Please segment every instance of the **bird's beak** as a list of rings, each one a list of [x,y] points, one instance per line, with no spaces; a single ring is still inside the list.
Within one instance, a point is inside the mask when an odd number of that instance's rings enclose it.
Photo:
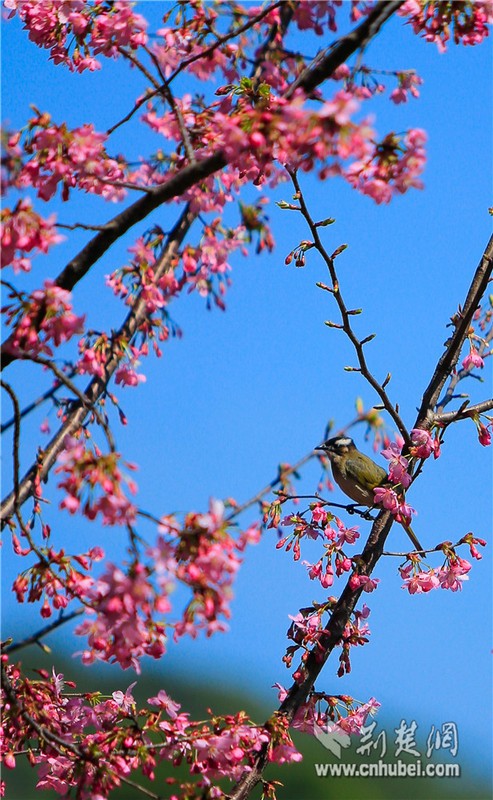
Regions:
[[[315,450],[319,450],[325,452],[326,452],[326,450],[325,446],[321,445],[322,446],[317,446],[313,449]]]

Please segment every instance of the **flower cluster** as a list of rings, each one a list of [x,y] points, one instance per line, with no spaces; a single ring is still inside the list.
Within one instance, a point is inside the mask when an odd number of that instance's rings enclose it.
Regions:
[[[221,309],[225,309],[224,296],[230,283],[231,254],[238,249],[246,256],[245,243],[250,236],[244,224],[225,230],[219,217],[204,226],[198,245],[187,244],[181,253],[165,271],[156,276],[163,237],[161,233],[151,232],[148,237],[140,239],[129,249],[133,256],[131,262],[106,277],[107,284],[128,306],[133,306],[137,298],[146,305],[146,315],[139,328],[139,335],[142,345],[139,350],[134,352],[134,357],[147,354],[147,340],[152,341],[155,352],[159,356],[161,352],[156,339],[160,342],[166,341],[172,333],[180,336],[180,331],[171,321],[168,309],[170,302],[178,297],[182,291],[197,291],[209,304],[211,300]],[[260,234],[264,241],[270,241],[268,228],[264,225]],[[212,190],[209,195],[202,191],[201,197],[215,198],[217,194]]]
[[[469,372],[475,369],[484,367],[485,359],[493,354],[490,345],[492,336],[491,323],[493,312],[493,298],[491,295],[489,299],[489,304],[482,307],[478,307],[473,318],[473,323],[468,332],[467,341],[469,348],[469,352],[464,358],[462,362],[463,369]],[[452,324],[457,325],[460,319],[459,315],[452,316]]]
[[[78,346],[80,357],[75,366],[76,371],[80,374],[86,374],[98,377],[103,377],[105,364],[107,363],[110,346],[108,336],[104,334],[93,336],[89,334],[79,339]]]
[[[192,598],[184,610],[182,619],[174,624],[174,634],[175,640],[186,634],[195,638],[200,630],[205,630],[208,636],[227,627],[221,618],[229,619],[232,596],[232,585],[241,562],[238,554],[249,544],[259,542],[260,528],[255,524],[240,534],[236,541],[228,532],[229,524],[222,501],[212,500],[207,514],[187,513],[182,526],[174,517],[163,518],[160,528],[161,534],[155,546],[149,551],[154,563],[162,595],[169,592],[170,577],[179,581],[191,590]],[[178,537],[178,544],[172,541]]]
[[[220,797],[213,790],[212,781],[223,777],[233,781],[252,766],[259,751],[267,746],[269,760],[280,764],[301,760],[301,755],[294,746],[284,717],[275,717],[264,727],[255,725],[245,712],[224,716],[215,715],[210,720],[195,722],[162,690],[147,700],[148,707],[138,708],[132,693],[134,682],[124,691],[118,690],[105,698],[99,691],[90,695],[66,691],[76,687],[53,669],[51,676],[43,669],[36,680],[24,677],[19,666],[10,664],[3,658],[5,678],[2,682],[3,725],[4,733],[0,747],[1,758],[7,770],[16,768],[16,753],[29,748],[38,771],[37,788],[53,790],[64,796],[74,787],[81,800],[98,797],[103,800],[132,772],[138,769],[150,780],[154,780],[157,761],[182,762],[189,766],[190,775],[201,775],[195,786],[201,797]],[[185,781],[183,787],[189,796],[191,784]]]
[[[35,0],[5,0],[4,6],[11,10],[10,18],[17,13],[24,24],[24,28],[29,32],[29,38],[40,47],[50,50],[50,56],[56,64],[64,64],[72,71],[82,72],[86,69],[92,71],[101,67],[94,55],[101,54],[108,57],[118,57],[121,48],[127,47],[133,50],[147,43],[146,21],[141,15],[134,13],[131,4],[121,0],[108,4],[99,1],[90,5],[80,0],[73,0],[69,3],[64,0],[46,0],[42,4]]]
[[[360,735],[369,716],[374,716],[381,704],[372,697],[367,703],[359,703],[347,695],[332,696],[322,692],[312,691],[306,701],[298,710],[293,719],[292,728],[315,736],[323,743],[324,736],[335,732]],[[278,698],[281,703],[286,699],[288,692],[282,685],[276,683],[275,688],[279,689]]]
[[[424,147],[426,140],[426,135],[424,131],[419,129],[412,129],[403,137],[398,137],[393,133],[389,134],[376,146],[372,154],[356,161],[350,165],[346,172],[347,179],[352,186],[363,193],[372,197],[376,203],[389,203],[395,193],[403,194],[410,188],[423,188],[420,178],[425,165],[426,157]]]
[[[98,660],[118,663],[123,670],[132,667],[140,674],[140,660],[143,655],[149,655],[158,660],[165,652],[166,633],[164,625],[155,621],[154,616],[156,612],[168,610],[169,606],[164,598],[157,597],[149,578],[149,571],[142,563],[134,562],[126,572],[110,563],[106,567],[105,573],[97,580],[86,594],[86,600],[90,605],[88,618],[76,628],[76,634],[87,637],[89,647],[81,653],[83,662],[88,664]]]
[[[38,602],[43,599],[40,613],[42,617],[49,618],[53,612],[66,608],[71,600],[77,598],[85,598],[94,584],[94,579],[86,573],[92,568],[93,564],[101,560],[105,555],[100,547],[93,547],[86,553],[75,556],[67,555],[64,549],[57,552],[52,548],[43,548],[37,551],[39,560],[32,566],[24,571],[15,579],[12,587],[18,602],[23,603],[27,597],[27,602]],[[22,550],[20,554],[25,555],[29,554],[32,550],[27,548]],[[15,552],[19,554],[19,549],[14,544]]]
[[[89,519],[94,519],[101,513],[104,525],[125,525],[134,521],[136,512],[135,506],[130,502],[121,485],[125,483],[132,494],[136,493],[136,484],[123,474],[119,466],[120,458],[119,453],[111,452],[106,455],[101,454],[97,447],[93,450],[87,449],[83,440],[72,436],[67,436],[64,441],[64,448],[58,456],[58,466],[54,472],[65,474],[65,478],[57,486],[67,492],[59,507],[73,514],[80,510]],[[125,463],[127,469],[136,469],[132,464]]]
[[[389,481],[395,486],[379,486],[374,489],[375,503],[390,511],[397,521],[406,525],[410,524],[412,514],[416,513],[405,500],[404,493],[411,483],[412,477],[409,471],[409,458],[427,459],[433,452],[434,457],[438,458],[440,454],[440,443],[437,437],[433,438],[429,432],[423,429],[412,429],[411,434],[411,445],[409,449],[409,457],[401,456],[403,442],[390,443],[387,449],[383,450],[382,454],[389,462]]]
[[[414,98],[419,97],[419,93],[418,86],[422,85],[423,81],[414,71],[409,70],[407,71],[402,71],[397,73],[398,85],[390,94],[390,99],[397,104],[407,102],[409,92]]]
[[[467,0],[457,3],[446,0],[406,0],[397,13],[408,18],[408,22],[412,25],[414,33],[420,34],[429,42],[435,42],[440,52],[444,52],[452,34],[454,44],[474,45],[479,44],[489,35],[488,24],[493,23],[493,8],[490,0]]]
[[[18,189],[31,186],[37,189],[38,196],[45,201],[51,200],[61,185],[61,196],[64,201],[68,200],[70,189],[76,187],[89,193],[93,193],[111,201],[120,201],[125,195],[124,189],[117,184],[125,178],[125,172],[119,162],[107,156],[104,146],[107,135],[95,132],[93,124],[86,124],[70,130],[65,123],[58,125],[52,123],[50,115],[46,113],[38,115],[29,121],[25,137],[19,132],[10,136],[10,148],[22,146],[27,159],[18,158],[11,182]]]
[[[304,30],[311,29],[316,35],[320,36],[325,34],[326,28],[332,32],[337,32],[337,27],[336,10],[345,5],[342,0],[312,0],[309,2],[302,2],[297,5],[294,12],[294,19],[299,29]],[[350,21],[356,21],[368,13],[372,7],[372,3],[367,0],[353,0],[349,6],[350,10]]]
[[[389,202],[394,194],[402,194],[412,187],[422,188],[420,177],[425,165],[425,133],[419,129],[411,130],[404,136],[389,134],[378,144],[376,134],[367,121],[355,123],[353,117],[360,107],[353,91],[341,89],[317,111],[305,106],[305,98],[301,91],[291,100],[273,94],[272,88],[265,84],[259,88],[247,79],[241,79],[239,85],[227,87],[228,93],[218,102],[205,109],[190,98],[182,112],[193,134],[193,149],[203,157],[222,149],[231,170],[236,170],[242,181],[252,181],[256,186],[267,183],[272,186],[285,179],[284,165],[309,171],[318,166],[321,180],[340,174],[356,189],[372,197],[377,202]],[[154,101],[150,101],[143,120],[167,139],[181,141],[182,134],[174,113],[167,111],[160,115]],[[175,160],[174,170],[184,162]]]
[[[239,555],[247,545],[257,543],[260,537],[259,527],[254,524],[245,530],[234,540],[228,532],[229,523],[224,514],[224,505],[221,501],[211,500],[209,511],[203,514],[189,513],[181,523],[173,516],[163,518],[159,527],[160,533],[155,544],[147,548],[145,556],[121,568],[108,562],[103,576],[87,585],[83,597],[88,616],[75,632],[88,638],[88,645],[82,655],[84,663],[91,663],[97,660],[119,663],[123,669],[131,667],[140,672],[140,659],[145,655],[159,659],[165,652],[168,629],[172,630],[175,640],[186,634],[194,638],[203,630],[209,636],[226,628],[224,620],[229,618],[233,583],[241,561]],[[192,596],[178,620],[164,619],[172,610],[170,597],[177,583],[189,590]]]
[[[334,579],[334,571],[337,577],[352,569],[352,561],[344,552],[345,545],[353,545],[360,535],[356,527],[347,528],[340,519],[324,509],[324,503],[311,503],[310,508],[311,515],[309,519],[305,519],[306,512],[289,515],[283,518],[280,523],[282,528],[293,527],[293,532],[287,535],[283,535],[276,545],[278,549],[285,547],[287,552],[293,549],[294,560],[299,560],[301,553],[300,545],[303,538],[322,540],[325,553],[314,565],[304,560],[303,565],[307,567],[310,579],[317,579],[325,589],[330,587]]]
[[[468,573],[472,566],[470,562],[458,556],[449,543],[445,543],[441,546],[445,556],[444,564],[440,567],[424,570],[418,560],[412,557],[399,570],[404,583],[402,588],[406,588],[410,594],[426,593],[436,588],[449,589],[454,592],[462,591],[462,583],[468,579]],[[469,545],[472,557],[480,560],[482,557],[475,545],[486,546],[485,540],[475,537],[470,533],[460,541]]]
[[[344,89],[353,94],[356,99],[361,100],[369,99],[375,95],[383,94],[386,90],[386,86],[381,81],[381,72],[363,64],[357,63],[352,69],[345,63],[337,67],[330,77],[335,81],[343,81]],[[397,79],[397,86],[391,92],[388,98],[396,104],[407,102],[409,94],[416,99],[420,96],[418,87],[422,85],[423,81],[414,70],[397,70],[391,74]]]
[[[302,653],[301,663],[293,674],[293,679],[302,684],[306,676],[304,666],[309,654],[315,652],[319,658],[323,658],[324,652],[323,638],[327,632],[324,620],[324,614],[331,614],[336,604],[336,598],[330,596],[325,603],[314,603],[310,606],[301,609],[297,615],[289,617],[292,621],[286,636],[293,641],[293,645],[288,646],[283,660],[287,668],[291,668],[294,655],[299,649]],[[341,648],[341,653],[339,657],[340,665],[338,672],[339,677],[351,671],[350,660],[350,649],[355,646],[361,646],[368,642],[370,630],[366,621],[370,614],[370,609],[364,603],[362,610],[355,610],[346,624],[341,638],[338,644]]]
[[[62,241],[64,237],[56,232],[55,216],[51,215],[48,219],[44,219],[33,210],[30,200],[26,198],[19,201],[12,211],[6,207],[1,210],[1,268],[11,264],[15,274],[21,271],[28,272],[31,268],[31,260],[24,254],[36,251],[46,254],[51,246]]]
[[[85,316],[77,316],[72,312],[71,293],[59,287],[51,280],[45,280],[43,289],[34,290],[27,298],[18,294],[16,302],[6,305],[2,310],[6,315],[7,324],[13,327],[13,332],[4,346],[5,352],[20,357],[36,357],[41,354],[54,355],[49,343],[53,343],[56,348],[76,335],[83,332]]]

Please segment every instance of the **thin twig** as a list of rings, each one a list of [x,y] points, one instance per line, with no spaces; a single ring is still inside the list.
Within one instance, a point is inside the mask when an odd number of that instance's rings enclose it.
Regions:
[[[21,649],[32,644],[38,644],[43,638],[56,629],[84,613],[85,609],[86,608],[82,607],[68,614],[60,613],[59,617],[35,633],[18,642],[14,642],[3,647],[2,651],[9,654]]]
[[[341,291],[339,279],[336,272],[334,261],[329,255],[322,244],[316,223],[314,222],[308,209],[295,171],[287,169],[292,180],[300,206],[300,210],[310,229],[313,239],[315,248],[320,254],[328,269],[332,283],[331,291],[338,306],[342,321],[342,329],[349,339],[355,350],[361,374],[374,390],[380,399],[385,409],[393,420],[405,442],[409,443],[409,434],[406,427],[395,406],[390,400],[384,387],[373,375],[368,367],[364,352],[364,340],[360,341],[352,329],[351,320],[352,315],[345,303]]]
[[[38,407],[48,399],[52,398],[60,388],[62,386],[61,382],[56,381],[53,386],[41,395],[34,401],[22,409],[18,418],[22,419]],[[15,423],[15,416],[0,426],[0,433],[2,434],[8,430]],[[67,378],[72,378],[76,374],[76,370],[71,370],[68,374]]]
[[[14,489],[13,494],[15,508],[19,508],[19,473],[20,469],[19,462],[20,430],[21,413],[18,399],[12,387],[4,381],[0,379],[0,385],[9,395],[13,405],[14,411],[13,421],[14,429],[12,454],[13,458],[13,485]]]

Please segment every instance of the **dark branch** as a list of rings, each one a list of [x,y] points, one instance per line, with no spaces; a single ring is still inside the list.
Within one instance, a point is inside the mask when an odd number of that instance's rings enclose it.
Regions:
[[[489,241],[472,281],[463,307],[457,316],[458,320],[454,333],[447,343],[446,348],[439,360],[437,366],[429,384],[424,393],[422,401],[414,427],[430,427],[434,420],[434,410],[445,382],[456,366],[461,350],[470,328],[473,316],[485,292],[493,270],[493,235]]]
[[[310,94],[315,88],[332,75],[336,68],[342,64],[357,50],[365,46],[367,42],[376,36],[382,26],[398,9],[403,4],[404,0],[381,0],[362,23],[347,35],[338,41],[326,51],[326,55],[320,54],[315,58],[312,64],[307,67],[289,88],[286,94],[287,98],[291,97],[297,89],[302,89],[306,94]]]

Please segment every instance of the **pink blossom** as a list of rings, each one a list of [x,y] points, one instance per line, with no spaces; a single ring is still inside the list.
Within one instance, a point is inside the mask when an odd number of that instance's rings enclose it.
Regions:
[[[5,346],[5,351],[17,355],[27,355],[36,356],[40,353],[46,353],[52,356],[52,351],[48,345],[51,341],[57,346],[67,341],[74,335],[83,331],[84,316],[77,316],[71,312],[72,307],[70,303],[71,296],[69,292],[56,285],[52,280],[45,280],[44,289],[35,290],[27,299],[18,304],[13,304],[4,308],[9,324],[13,324],[14,329]]]
[[[474,368],[484,368],[484,361],[475,347],[471,345],[469,354],[462,360],[462,365],[465,370],[470,370]]]
[[[157,706],[166,712],[169,717],[174,720],[176,719],[181,706],[178,703],[174,702],[164,690],[160,690],[157,696],[148,699],[148,703],[151,705]]]
[[[134,482],[122,475],[119,465],[120,457],[118,453],[101,454],[90,450],[77,438],[66,436],[64,442],[64,448],[57,457],[58,465],[54,473],[65,473],[65,478],[58,484],[59,488],[65,489],[67,494],[59,506],[74,514],[80,508],[89,519],[94,519],[98,514],[102,515],[104,524],[111,525],[133,523],[137,511],[122,489],[125,485],[132,494],[137,490]],[[126,463],[128,469],[132,468],[132,464]]]
[[[392,514],[398,514],[399,502],[396,492],[391,487],[377,487],[373,490],[374,492],[375,504],[382,505],[385,509],[390,510]]]
[[[440,454],[440,444],[438,439],[432,437],[428,430],[420,429],[413,429],[411,432],[411,439],[412,445],[410,448],[410,454],[414,457],[425,459],[429,457],[433,453],[436,459]]]
[[[489,430],[487,425],[486,427],[483,423],[479,422],[478,427],[479,434],[478,437],[480,444],[484,446],[488,446],[491,445],[491,434]]]
[[[412,71],[398,72],[397,76],[399,83],[398,87],[391,92],[390,99],[397,104],[400,103],[407,102],[408,96],[408,91],[415,98],[419,97],[419,91],[417,87],[423,83],[423,80]]]
[[[339,553],[337,553],[335,561],[336,575],[339,577],[346,572],[349,572],[352,567],[352,562],[350,558],[343,556]]]
[[[56,233],[55,216],[51,215],[48,219],[44,219],[33,211],[30,200],[26,198],[19,201],[12,212],[7,207],[1,210],[1,268],[12,264],[15,273],[30,270],[30,260],[23,257],[24,253],[36,251],[46,254],[51,246],[63,241],[64,237]]]
[[[346,733],[358,735],[362,733],[362,727],[366,724],[368,717],[374,715],[380,707],[381,705],[373,696],[368,702],[362,705],[357,709],[349,712],[347,717],[343,717],[338,720],[337,724],[340,729]]]
[[[346,528],[340,519],[336,518],[336,523],[338,528],[339,534],[337,538],[337,543],[338,547],[342,548],[346,544],[354,544],[357,539],[360,538],[360,534],[355,526],[350,528]]]
[[[428,571],[421,571],[414,575],[407,574],[401,570],[401,576],[404,577],[404,584],[402,588],[407,588],[410,594],[421,593],[426,593],[436,588],[440,585],[440,581],[435,571],[432,569]]]
[[[269,752],[269,761],[279,764],[300,762],[303,758],[302,754],[298,751],[292,742],[274,746]]]
[[[317,504],[311,509],[312,517],[312,522],[316,524],[323,525],[327,522],[327,513],[321,505]]]
[[[137,373],[132,367],[127,364],[125,364],[118,368],[115,374],[115,380],[116,384],[120,384],[123,386],[128,386],[135,387],[141,382],[146,382],[147,379],[145,375]]]
[[[382,451],[382,455],[389,460],[389,478],[392,483],[400,485],[405,489],[410,485],[412,478],[408,471],[408,461],[401,454],[401,447],[395,443],[391,443],[387,449]]]
[[[85,347],[82,352],[82,356],[77,363],[76,367],[78,372],[81,374],[91,374],[100,377],[104,376],[104,369],[103,365],[104,361],[104,353],[97,351],[90,347]]]
[[[380,581],[379,579],[373,579],[369,576],[365,575],[360,575],[356,573],[352,574],[349,580],[349,585],[353,591],[360,588],[364,591],[369,593],[375,590],[377,586]]]
[[[55,64],[64,64],[72,71],[81,71],[85,68],[94,69],[101,65],[90,54],[89,48],[93,48],[93,53],[115,58],[119,56],[118,47],[126,46],[134,50],[147,42],[146,22],[140,15],[133,12],[131,5],[120,0],[107,8],[101,4],[89,5],[79,0],[73,0],[69,3],[64,0],[53,0],[49,3],[40,3],[36,0],[7,0],[5,6],[12,9],[12,15],[17,12],[29,33],[29,38],[39,46],[50,50],[50,57]]]
[[[481,43],[489,33],[487,25],[493,21],[493,15],[490,0],[479,0],[459,6],[454,4],[432,3],[424,5],[416,0],[407,0],[398,10],[399,15],[409,17],[408,23],[412,25],[414,33],[419,33],[429,42],[434,42],[440,52],[444,52],[452,33],[454,43],[461,43],[465,45],[473,45]]]
[[[144,566],[137,564],[126,574],[112,564],[108,564],[106,571],[87,596],[96,615],[84,622],[76,628],[76,634],[88,637],[89,649],[83,653],[83,663],[92,663],[95,659],[112,662],[117,661],[123,669],[133,667],[140,674],[139,658],[146,653],[158,659],[165,650],[165,636],[164,629],[152,621],[152,606],[153,590]]]
[[[457,591],[462,590],[462,582],[469,579],[467,574],[471,568],[470,562],[458,556],[455,556],[449,559],[448,567],[445,567],[438,571],[438,577],[441,588]]]
[[[119,690],[112,693],[112,697],[115,702],[122,710],[126,712],[130,712],[135,704],[135,701],[131,693],[131,691],[136,684],[136,682],[132,682],[129,686],[124,693]]]

